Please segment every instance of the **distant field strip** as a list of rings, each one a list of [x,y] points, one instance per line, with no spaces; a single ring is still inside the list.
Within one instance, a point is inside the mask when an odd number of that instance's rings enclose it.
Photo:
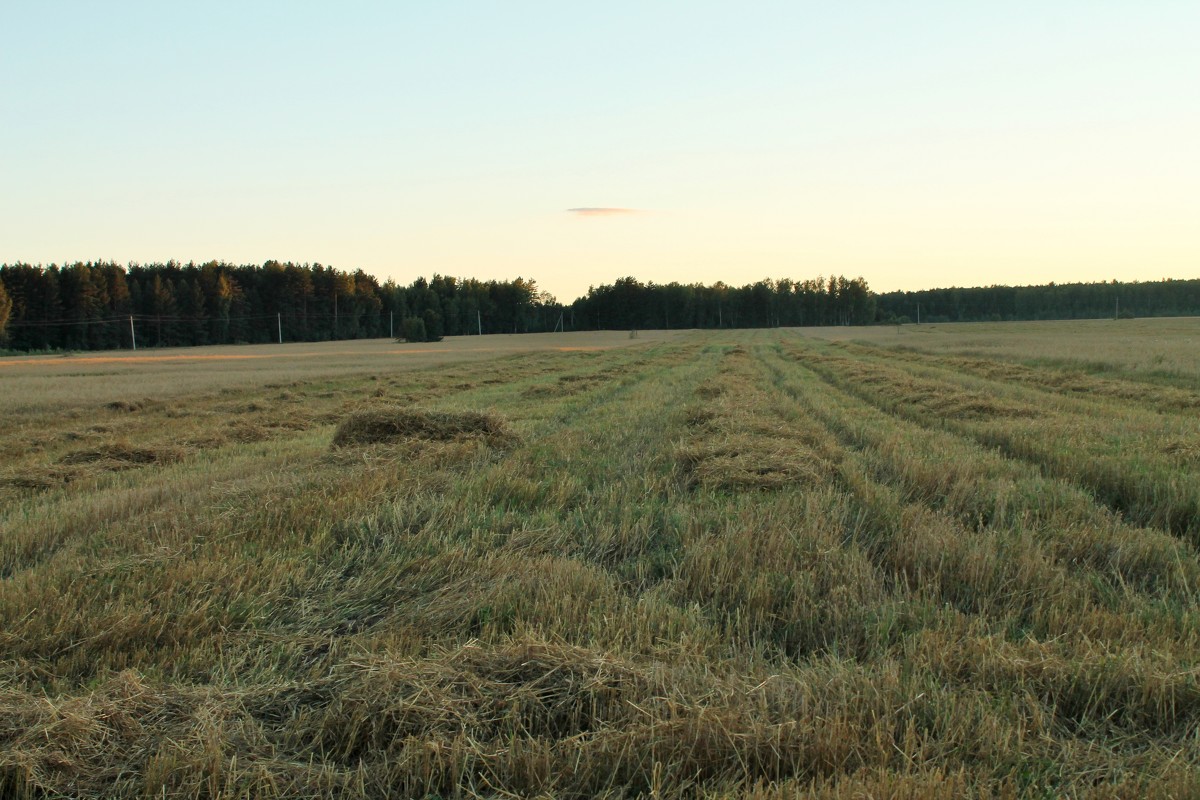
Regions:
[[[619,347],[579,345],[401,371],[374,362],[352,374],[302,375],[182,394],[37,404],[0,422],[0,794],[22,797],[935,797],[1187,797],[1200,785],[1200,433],[1189,388],[973,357],[918,353],[766,330],[698,333]]]
[[[304,352],[290,350],[285,353],[260,353],[252,354],[224,353],[192,354],[177,352],[147,355],[85,356],[74,355],[55,358],[33,358],[27,357],[4,359],[0,357],[0,367],[73,368],[83,365],[110,364],[131,364],[206,362],[305,358],[331,358],[360,355],[360,351],[352,350],[339,351],[331,350]],[[428,355],[430,351],[427,347],[413,348],[390,348],[380,351],[381,356]],[[453,352],[476,354],[506,354],[512,351],[508,349],[482,347],[478,348],[458,348]],[[603,347],[562,346],[544,348],[546,352],[588,352],[607,349]]]

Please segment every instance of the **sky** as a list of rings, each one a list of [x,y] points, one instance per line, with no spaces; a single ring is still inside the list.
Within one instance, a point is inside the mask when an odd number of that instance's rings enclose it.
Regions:
[[[629,274],[645,281],[745,284],[766,277],[862,276],[877,291],[975,285],[1200,277],[1200,2],[1160,0],[1024,2],[565,2],[55,2],[7,2],[0,10],[0,262],[139,261],[317,262],[405,283],[436,273],[484,279],[531,278],[562,302]]]

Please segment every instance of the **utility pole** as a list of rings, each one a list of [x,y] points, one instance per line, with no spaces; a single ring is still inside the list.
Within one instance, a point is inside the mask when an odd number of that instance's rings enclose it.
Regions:
[[[277,318],[278,340],[279,344],[283,344],[282,336],[281,313],[277,311]]]
[[[1115,303],[1114,320],[1116,320],[1120,318],[1119,311],[1119,295],[1116,299]]]
[[[389,338],[394,338],[394,311],[389,311]]]
[[[334,300],[334,313],[333,338],[336,339],[338,331],[338,310],[337,293],[335,287]]]
[[[481,313],[477,308],[477,318],[478,334],[482,337]]]
[[[134,325],[134,320],[132,315],[130,315],[129,320],[131,335],[131,340],[132,350],[136,352],[136,335]]]
[[[917,303],[917,307],[916,316],[917,316],[916,323],[918,326],[920,323],[920,305],[921,304]]]

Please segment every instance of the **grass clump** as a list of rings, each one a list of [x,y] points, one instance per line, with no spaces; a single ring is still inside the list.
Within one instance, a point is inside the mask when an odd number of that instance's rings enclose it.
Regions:
[[[479,412],[456,412],[393,408],[358,411],[350,415],[339,424],[333,439],[333,447],[347,447],[389,443],[407,440],[450,441],[471,438],[480,438],[495,444],[510,439],[512,435],[503,419],[495,415]]]

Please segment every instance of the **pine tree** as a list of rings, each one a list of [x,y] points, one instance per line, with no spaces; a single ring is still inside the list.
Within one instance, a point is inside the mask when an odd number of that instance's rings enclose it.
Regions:
[[[6,330],[8,321],[12,310],[12,302],[8,295],[3,282],[0,280],[0,342],[7,342]]]

